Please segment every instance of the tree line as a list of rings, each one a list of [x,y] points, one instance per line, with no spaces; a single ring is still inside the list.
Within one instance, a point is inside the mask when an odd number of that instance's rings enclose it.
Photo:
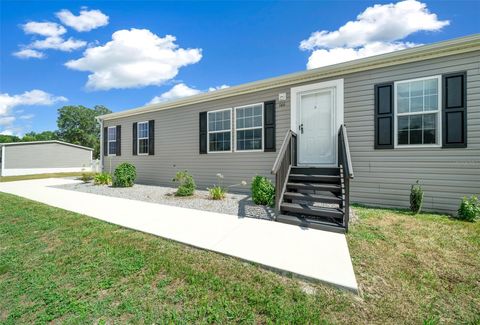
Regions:
[[[102,105],[97,105],[91,108],[80,105],[75,106],[64,106],[58,109],[57,126],[58,129],[53,131],[45,131],[38,133],[32,131],[20,137],[11,135],[0,135],[0,143],[15,142],[43,141],[50,140],[59,140],[67,142],[92,148],[94,149],[94,157],[98,159],[100,148],[100,127],[95,118],[101,115],[111,113],[111,110]]]

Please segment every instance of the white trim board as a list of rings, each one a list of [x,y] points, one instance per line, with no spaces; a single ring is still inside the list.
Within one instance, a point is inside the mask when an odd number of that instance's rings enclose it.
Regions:
[[[4,169],[2,166],[2,176],[15,176],[28,175],[41,174],[60,173],[83,172],[91,172],[93,168],[89,167],[79,167],[57,168],[14,168]],[[2,164],[3,166],[3,159]]]

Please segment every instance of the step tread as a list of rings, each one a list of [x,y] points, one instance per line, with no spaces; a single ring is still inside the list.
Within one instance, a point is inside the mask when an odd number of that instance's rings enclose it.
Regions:
[[[330,231],[338,233],[345,233],[345,228],[341,224],[325,221],[314,220],[309,218],[304,218],[295,216],[279,214],[277,217],[276,221],[288,224],[295,225],[302,227],[306,227],[321,230]]]
[[[298,173],[292,173],[291,172],[290,177],[308,177],[313,179],[316,178],[334,179],[340,180],[340,175],[321,175],[319,174],[313,175]]]
[[[313,201],[319,201],[338,202],[336,203],[342,202],[343,199],[339,196],[323,195],[306,193],[294,192],[285,192],[283,196],[292,199],[304,200]]]
[[[336,184],[324,183],[320,183],[300,182],[287,182],[287,187],[309,188],[314,189],[318,188],[319,189],[324,189],[341,190],[341,185]]]
[[[294,166],[291,168],[291,172],[296,174],[317,175],[333,175],[337,176],[340,175],[340,168],[338,167],[304,167]]]
[[[290,211],[291,212],[305,214],[305,215],[324,216],[338,218],[343,218],[343,212],[341,209],[337,208],[320,207],[307,205],[303,204],[293,203],[287,203],[283,202],[280,206],[280,210]]]

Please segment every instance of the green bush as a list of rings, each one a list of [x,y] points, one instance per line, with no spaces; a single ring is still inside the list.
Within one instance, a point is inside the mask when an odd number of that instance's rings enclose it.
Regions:
[[[417,179],[416,184],[415,184],[411,186],[410,201],[410,208],[412,212],[416,214],[420,212],[423,204],[424,194],[422,187],[419,185],[419,181]]]
[[[101,172],[103,173],[99,173],[94,176],[94,184],[97,185],[111,185],[112,181],[112,178],[110,174],[109,173]]]
[[[113,183],[114,187],[132,187],[134,184],[136,177],[136,170],[135,166],[129,163],[123,163],[119,165],[118,165],[114,172]]]
[[[173,179],[174,182],[178,182],[180,184],[179,185],[175,194],[177,196],[190,196],[194,194],[196,187],[196,185],[192,176],[185,170],[186,171],[181,171],[177,172],[175,177]]]
[[[220,186],[215,186],[213,187],[208,189],[210,196],[211,199],[216,200],[222,200],[226,195],[226,189]]]
[[[458,215],[457,217],[458,219],[472,222],[476,220],[475,219],[480,217],[480,203],[475,195],[472,195],[470,198],[464,197],[462,201],[458,210]]]
[[[81,177],[81,181],[82,179],[83,183],[87,183],[90,182],[93,178],[92,174],[86,173],[82,173]]]
[[[265,177],[256,175],[258,176],[253,177],[251,187],[252,194],[252,198],[255,204],[260,205],[274,206],[275,190],[274,186],[270,180]]]

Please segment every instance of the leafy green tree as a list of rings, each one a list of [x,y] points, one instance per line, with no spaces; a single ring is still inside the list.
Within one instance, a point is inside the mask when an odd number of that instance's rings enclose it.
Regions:
[[[56,131],[44,131],[40,133],[37,133],[32,131],[32,132],[27,133],[22,137],[21,141],[25,142],[34,141],[40,141],[55,140],[59,140],[58,132]]]
[[[67,142],[94,148],[94,157],[97,158],[99,157],[100,144],[99,140],[100,136],[100,127],[96,120],[96,117],[105,114],[112,113],[109,109],[101,105],[96,105],[93,109],[79,105],[77,106],[64,106],[58,110],[57,127],[58,125],[58,134],[59,138]]]
[[[10,135],[0,135],[0,143],[6,143],[15,142],[19,142],[20,140],[20,138],[16,136]]]

